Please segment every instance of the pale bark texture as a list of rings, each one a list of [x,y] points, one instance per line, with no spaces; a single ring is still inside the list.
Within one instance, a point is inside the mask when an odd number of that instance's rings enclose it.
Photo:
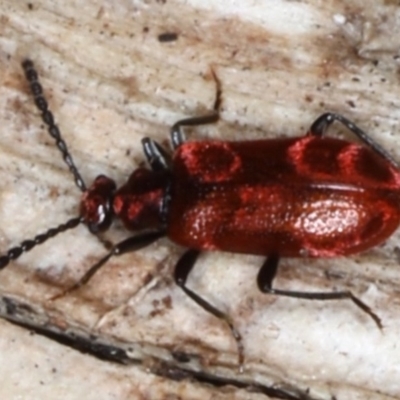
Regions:
[[[34,60],[49,104],[79,170],[88,185],[98,174],[106,174],[122,184],[136,167],[145,164],[140,139],[147,136],[169,148],[169,127],[180,118],[205,114],[213,108],[216,92],[215,73],[223,91],[220,123],[187,130],[187,140],[241,140],[305,135],[313,120],[328,110],[343,114],[365,130],[396,159],[400,160],[399,112],[400,9],[397,2],[385,1],[194,0],[136,1],[26,1],[0,0],[0,247],[2,252],[79,214],[80,193],[47,132],[34,105],[20,65],[25,57]],[[244,341],[244,372],[238,372],[237,346],[227,326],[194,303],[173,283],[173,267],[184,250],[165,238],[141,251],[111,259],[83,288],[51,302],[51,298],[75,282],[108,250],[82,225],[39,246],[0,271],[0,315],[57,334],[57,339],[48,339],[2,321],[0,335],[0,399],[130,399],[134,398],[231,399],[266,399],[359,400],[400,398],[400,302],[399,231],[383,244],[355,257],[332,259],[283,259],[275,285],[281,289],[316,291],[350,290],[378,314],[383,324],[382,330],[350,301],[313,301],[284,298],[260,293],[255,282],[263,257],[204,252],[189,279],[189,287],[229,315]],[[103,237],[114,243],[129,235],[117,221]],[[127,365],[95,359],[97,343],[112,353]],[[93,353],[85,356],[58,343],[64,336],[76,347],[81,343]],[[342,127],[334,125],[330,134],[354,140]]]

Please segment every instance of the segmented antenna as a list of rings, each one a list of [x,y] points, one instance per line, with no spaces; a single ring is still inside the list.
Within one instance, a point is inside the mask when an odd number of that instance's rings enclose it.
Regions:
[[[27,59],[23,61],[22,66],[24,70],[26,78],[30,85],[30,88],[34,98],[34,101],[41,114],[42,121],[47,125],[49,134],[55,139],[56,145],[61,153],[63,158],[74,178],[77,187],[83,192],[86,190],[86,186],[74,163],[71,155],[64,140],[62,139],[60,131],[54,120],[53,114],[51,112],[48,108],[48,104],[43,95],[43,90],[38,78],[38,75],[31,60]]]
[[[0,270],[4,268],[8,265],[10,261],[18,258],[25,252],[29,251],[34,247],[42,243],[64,231],[74,228],[83,221],[83,217],[75,217],[64,223],[55,228],[52,228],[45,232],[36,236],[32,239],[25,240],[19,245],[8,250],[7,254],[0,257]]]
[[[43,95],[43,89],[38,79],[38,75],[31,60],[27,59],[22,64],[27,79],[37,107],[41,112],[42,121],[47,125],[49,134],[55,139],[56,145],[62,154],[63,158],[74,178],[76,185],[82,192],[86,191],[86,186],[73,161],[72,157],[69,152],[66,143],[62,138],[58,126],[55,124],[53,115],[49,109],[47,102]],[[32,239],[25,240],[15,247],[8,250],[6,254],[0,257],[0,270],[6,267],[10,261],[17,259],[25,252],[29,251],[34,247],[61,233],[73,228],[85,221],[82,215],[71,219],[55,228],[52,228],[43,233],[37,235]]]

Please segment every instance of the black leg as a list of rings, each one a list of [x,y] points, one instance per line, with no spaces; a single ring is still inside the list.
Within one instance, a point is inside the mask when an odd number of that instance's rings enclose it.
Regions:
[[[334,121],[337,121],[341,123],[347,128],[359,139],[377,153],[390,162],[396,167],[398,168],[398,165],[395,160],[391,157],[389,153],[385,150],[378,144],[366,133],[352,122],[346,118],[338,114],[332,113],[326,113],[318,117],[311,126],[309,130],[308,135],[319,136],[325,135],[327,130]]]
[[[186,126],[194,126],[206,124],[213,123],[217,122],[219,118],[219,114],[215,112],[211,114],[202,116],[185,119],[177,121],[171,128],[170,137],[171,135],[171,141],[173,149],[178,148],[185,140],[182,128]]]
[[[118,256],[127,253],[136,251],[148,246],[165,235],[165,231],[157,231],[133,236],[126,239],[120,242],[114,246],[108,254],[107,254],[91,267],[89,269],[75,284],[61,292],[61,293],[51,298],[52,301],[65,296],[65,295],[78,289],[87,283],[102,266],[113,256]]]
[[[370,316],[379,328],[382,329],[382,324],[380,318],[368,306],[355,296],[353,295],[351,291],[327,292],[302,292],[281,290],[272,288],[272,283],[277,271],[280,257],[276,255],[273,255],[268,257],[260,269],[257,279],[258,286],[261,292],[284,296],[304,299],[317,300],[330,300],[349,299],[359,308]]]
[[[175,281],[178,286],[195,302],[206,311],[210,313],[219,319],[223,320],[228,326],[237,344],[239,365],[240,370],[241,372],[243,368],[244,356],[244,352],[241,335],[235,328],[231,319],[227,314],[223,313],[190,289],[186,285],[187,278],[195,264],[200,252],[196,250],[190,249],[184,253],[182,257],[178,261],[175,267],[174,276]]]
[[[219,118],[219,111],[221,103],[221,96],[222,92],[221,88],[221,84],[215,72],[211,67],[210,71],[216,85],[216,92],[214,105],[212,113],[206,115],[184,119],[178,121],[171,127],[170,134],[170,138],[173,149],[178,148],[185,140],[182,128],[186,126],[194,126],[208,124],[217,122]]]
[[[163,148],[156,142],[149,138],[143,138],[141,142],[142,142],[143,150],[146,157],[153,171],[159,171],[166,170],[170,169],[171,163],[171,158]]]

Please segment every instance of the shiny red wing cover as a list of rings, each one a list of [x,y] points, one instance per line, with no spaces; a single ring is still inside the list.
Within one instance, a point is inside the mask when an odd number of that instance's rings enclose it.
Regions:
[[[174,154],[173,165],[171,195],[168,218],[168,236],[174,241],[188,248],[225,251],[264,255],[327,257],[355,253],[372,247],[386,239],[398,226],[400,218],[399,192],[400,186],[400,173],[393,165],[369,148],[354,143],[327,137],[304,136],[299,138],[235,142],[204,141],[183,143]]]

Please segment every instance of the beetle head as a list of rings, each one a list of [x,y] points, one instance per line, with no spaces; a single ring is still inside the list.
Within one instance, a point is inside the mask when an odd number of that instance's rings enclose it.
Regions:
[[[89,229],[93,234],[107,230],[111,224],[113,215],[112,207],[112,203],[116,186],[115,182],[111,179],[103,175],[99,175],[92,184],[83,194],[81,201],[81,215]]]

